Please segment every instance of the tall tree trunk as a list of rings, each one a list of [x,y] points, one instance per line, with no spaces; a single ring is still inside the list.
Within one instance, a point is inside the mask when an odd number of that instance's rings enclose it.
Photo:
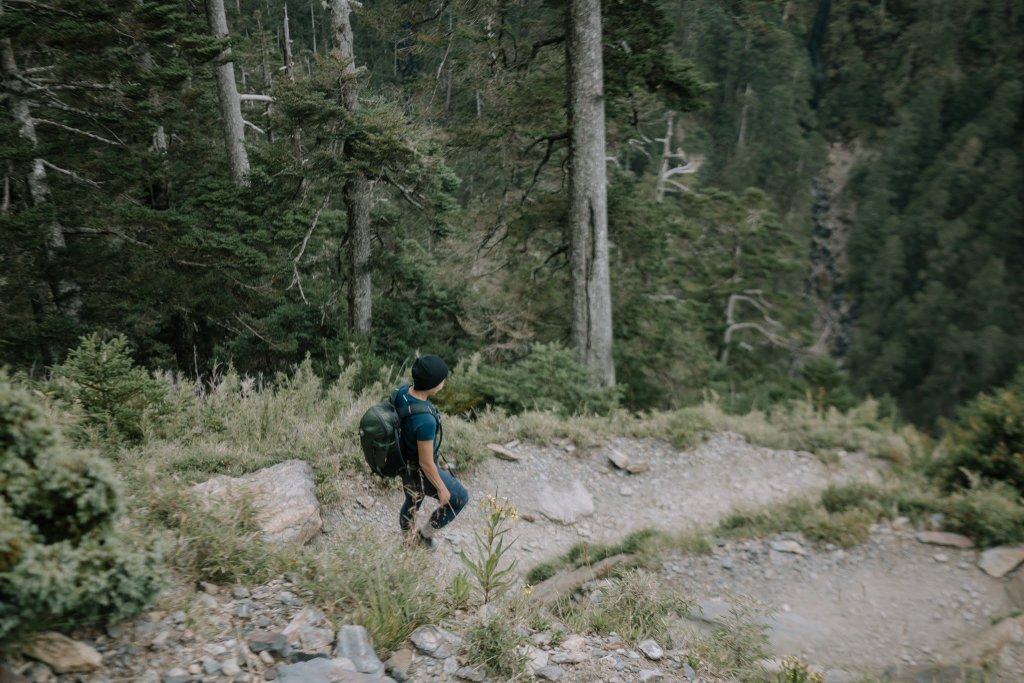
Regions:
[[[353,173],[344,186],[343,191],[348,223],[348,268],[349,286],[348,297],[350,326],[354,332],[369,333],[372,325],[372,288],[369,268],[370,252],[370,211],[371,203],[370,182],[362,172]],[[350,0],[332,0],[332,23],[334,42],[340,53],[340,57],[346,64],[346,73],[350,76],[344,84],[343,101],[347,110],[353,113],[360,111],[360,105],[355,74],[353,35],[350,18],[353,4]]]
[[[244,126],[239,95],[235,78],[231,49],[226,47],[215,60],[218,95],[221,111],[225,145],[232,181],[239,187],[246,185],[250,167],[244,143]],[[224,4],[224,0],[206,0],[207,17],[210,30],[214,37],[223,39],[228,37],[228,28]]]
[[[73,325],[78,322],[81,305],[81,290],[77,282],[64,276],[65,269],[60,265],[60,260],[66,249],[65,229],[54,215],[51,219],[44,239],[45,273],[33,296],[38,317],[45,317],[46,313],[54,311]],[[22,84],[11,40],[4,36],[0,41],[0,69],[3,77],[7,103],[13,119],[19,124],[19,134],[35,148],[39,144],[35,124],[28,101],[21,96]],[[33,158],[26,176],[29,199],[35,208],[49,203],[50,187],[43,158]],[[61,350],[56,343],[48,342],[45,349],[50,363],[59,362]],[[3,5],[0,1],[0,15],[3,15]]]
[[[572,336],[578,359],[596,372],[600,382],[607,387],[616,384],[612,350],[612,326],[607,224],[605,129],[600,0],[571,0],[568,19],[567,42],[571,164],[569,184],[569,225],[571,249],[572,304]]]

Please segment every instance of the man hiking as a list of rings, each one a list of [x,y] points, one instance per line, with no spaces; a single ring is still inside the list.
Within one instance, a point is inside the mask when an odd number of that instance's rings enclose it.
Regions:
[[[416,538],[421,545],[432,548],[435,533],[453,520],[469,501],[469,494],[463,485],[448,472],[437,468],[438,455],[442,440],[442,431],[440,415],[428,399],[443,389],[449,370],[442,359],[434,355],[424,355],[417,358],[412,368],[413,385],[398,391],[395,397],[395,406],[401,415],[405,409],[418,402],[424,402],[430,410],[414,412],[402,420],[400,443],[403,457],[407,465],[401,473],[405,495],[405,500],[400,512],[400,527],[405,532],[409,532],[413,523],[414,515],[420,508],[426,495],[436,498],[439,504],[425,524],[416,532]]]

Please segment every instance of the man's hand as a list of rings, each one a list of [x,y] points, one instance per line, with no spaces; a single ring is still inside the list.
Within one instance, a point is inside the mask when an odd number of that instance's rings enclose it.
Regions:
[[[451,495],[447,487],[442,486],[442,488],[438,490],[438,499],[441,507],[448,505],[451,498]]]

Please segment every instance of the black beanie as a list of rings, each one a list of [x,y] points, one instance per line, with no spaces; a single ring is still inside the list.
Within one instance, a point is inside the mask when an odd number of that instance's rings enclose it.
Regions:
[[[417,358],[412,368],[412,374],[414,381],[414,388],[421,391],[432,389],[445,380],[449,373],[449,368],[440,357],[433,355],[425,355]]]

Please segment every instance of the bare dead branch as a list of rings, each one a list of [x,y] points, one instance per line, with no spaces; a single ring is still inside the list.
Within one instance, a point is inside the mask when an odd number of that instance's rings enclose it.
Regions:
[[[549,46],[559,44],[564,42],[566,37],[564,33],[536,41],[531,47],[531,52],[525,61],[516,65],[516,69],[524,69],[528,67],[536,57],[540,50]]]
[[[250,101],[272,103],[275,101],[273,97],[268,95],[254,94],[239,94],[239,99],[242,101]]]
[[[44,159],[40,159],[41,163],[45,166],[57,172],[70,177],[77,182],[99,189],[101,187],[99,183],[83,177],[74,172],[57,166]]]
[[[402,195],[404,199],[418,209],[424,210],[423,205],[414,198],[410,190],[397,181],[388,174],[383,174],[383,179],[398,190]]]
[[[243,125],[248,126],[262,135],[266,135],[266,131],[265,131],[251,122],[243,119]]]
[[[52,126],[108,144],[113,146],[124,147],[123,143],[105,138],[96,134],[56,122],[51,120],[33,117],[33,122]]]
[[[534,141],[525,151],[524,154],[528,153],[537,144],[546,140],[546,145],[545,154],[535,169],[532,178],[530,186],[524,191],[520,202],[520,206],[524,205],[533,189],[536,185],[543,167],[547,164],[551,157],[556,142],[569,139],[569,133],[567,131],[556,135],[548,136]]]
[[[306,249],[308,242],[316,227],[323,209],[327,206],[330,198],[330,192],[325,197],[320,207],[317,211],[311,224],[299,248],[299,252],[293,260],[293,278],[292,283],[285,289],[289,289],[295,284],[298,288],[302,299],[304,303],[309,304],[301,284],[301,279],[298,270],[298,265]]]
[[[272,343],[269,340],[260,334],[251,326],[247,323],[236,313],[232,316],[255,336],[265,343],[270,344]]]

